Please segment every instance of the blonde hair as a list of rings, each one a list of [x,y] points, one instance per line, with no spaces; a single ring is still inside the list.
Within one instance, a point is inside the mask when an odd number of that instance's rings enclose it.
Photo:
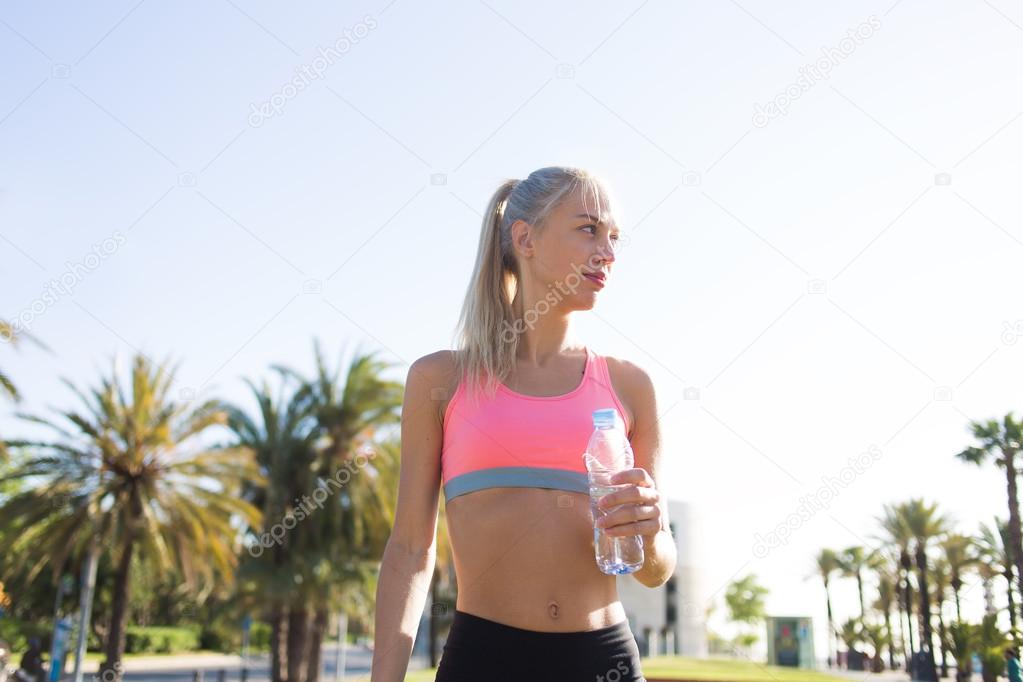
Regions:
[[[481,389],[491,396],[515,366],[519,334],[512,334],[511,339],[506,339],[506,330],[519,328],[521,311],[514,310],[512,303],[521,274],[512,245],[511,225],[521,219],[539,231],[543,229],[545,220],[561,201],[575,191],[581,190],[584,204],[588,196],[595,200],[597,216],[602,220],[610,216],[610,196],[605,185],[595,176],[581,169],[562,166],[551,166],[535,170],[522,180],[510,179],[503,181],[493,194],[484,213],[476,260],[457,326],[458,350],[455,354],[459,376],[466,380],[471,394],[476,395]]]

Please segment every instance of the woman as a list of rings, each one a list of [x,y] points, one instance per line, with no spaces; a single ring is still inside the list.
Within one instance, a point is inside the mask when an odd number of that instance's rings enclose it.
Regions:
[[[457,585],[457,602],[436,678],[440,682],[643,680],[638,648],[617,595],[616,577],[602,573],[595,563],[592,519],[582,455],[593,427],[592,410],[615,406],[620,413],[635,456],[635,467],[617,475],[622,488],[601,498],[607,534],[643,536],[645,564],[633,577],[651,588],[664,584],[675,569],[676,549],[669,529],[666,503],[655,488],[659,443],[655,394],[648,374],[632,363],[596,354],[571,333],[572,312],[592,309],[610,274],[620,236],[604,186],[587,172],[563,166],[536,170],[523,180],[507,180],[495,191],[484,216],[476,263],[459,322],[461,342],[457,351],[440,351],[418,358],[408,371],[401,429],[402,459],[394,526],[383,557],[378,585],[372,682],[403,681],[435,565],[435,537],[439,493],[442,486]]]

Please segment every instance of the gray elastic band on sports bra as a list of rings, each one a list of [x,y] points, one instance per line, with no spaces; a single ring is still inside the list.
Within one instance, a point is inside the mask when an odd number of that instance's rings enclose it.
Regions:
[[[445,500],[470,492],[491,487],[529,487],[557,489],[588,494],[589,490],[587,473],[541,467],[521,467],[496,467],[465,473],[452,478],[444,487]]]

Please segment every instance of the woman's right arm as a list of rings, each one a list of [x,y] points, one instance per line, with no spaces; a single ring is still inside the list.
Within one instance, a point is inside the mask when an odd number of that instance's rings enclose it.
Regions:
[[[406,381],[401,420],[401,455],[399,481],[394,524],[382,558],[376,596],[374,648],[371,669],[371,682],[403,682],[430,587],[436,559],[435,542],[441,472],[442,420],[437,397],[444,394],[444,350],[416,360],[410,367]]]

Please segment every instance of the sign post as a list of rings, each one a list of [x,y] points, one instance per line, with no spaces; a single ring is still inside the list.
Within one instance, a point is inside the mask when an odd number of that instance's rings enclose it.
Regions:
[[[338,614],[338,647],[336,655],[336,661],[335,682],[343,681],[344,673],[346,665],[346,654],[345,647],[347,636],[348,617],[346,613],[342,612]]]
[[[94,544],[90,546],[85,565],[82,570],[81,584],[78,634],[76,646],[74,673],[74,682],[83,682],[84,673],[83,664],[87,646],[87,635],[89,630],[98,562],[99,548]]]
[[[248,673],[247,668],[247,661],[249,648],[252,620],[250,615],[246,614],[243,619],[242,625],[243,629],[241,661],[241,681],[246,682]]]
[[[73,626],[73,621],[69,616],[65,616],[58,621],[55,628],[51,652],[50,661],[49,682],[59,682],[63,674],[64,661],[68,636]]]

